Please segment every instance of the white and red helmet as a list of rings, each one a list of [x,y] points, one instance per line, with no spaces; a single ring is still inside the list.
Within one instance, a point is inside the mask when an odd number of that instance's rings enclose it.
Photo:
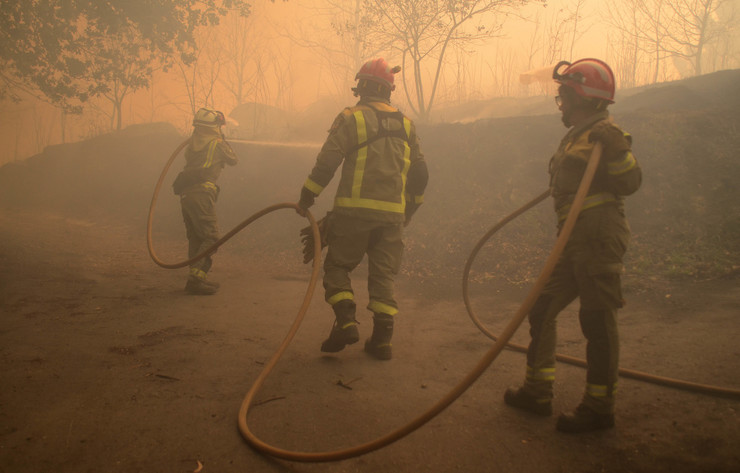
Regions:
[[[377,58],[368,61],[363,65],[355,76],[355,80],[367,80],[377,82],[384,86],[388,87],[391,91],[395,90],[394,75],[401,70],[400,66],[396,66],[391,68],[386,60],[382,58]]]
[[[610,67],[604,62],[598,59],[590,58],[585,58],[572,63],[565,61],[560,61],[553,70],[553,79],[557,82],[571,88],[579,95],[583,97],[603,100],[614,104],[615,82],[614,75]],[[566,66],[562,72],[559,70]]]

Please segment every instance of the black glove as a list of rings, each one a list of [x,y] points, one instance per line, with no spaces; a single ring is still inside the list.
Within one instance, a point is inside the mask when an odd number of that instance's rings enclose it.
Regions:
[[[306,187],[303,187],[301,191],[300,197],[298,205],[303,211],[302,215],[306,213],[304,212],[309,209],[314,203],[316,195]]]
[[[607,160],[616,159],[620,157],[627,151],[631,150],[631,142],[619,128],[607,121],[601,121],[592,128],[589,135],[588,141],[593,142],[598,141],[602,143],[604,147],[604,155]]]
[[[310,226],[305,227],[300,230],[301,241],[303,245],[304,264],[308,263],[314,259],[314,236],[312,227]],[[321,247],[322,249],[327,246],[329,217],[330,212],[327,212],[326,216],[317,221],[321,242]]]
[[[420,204],[418,204],[411,202],[406,202],[405,213],[405,217],[404,226],[407,226],[410,222],[412,217],[416,211],[420,206]]]

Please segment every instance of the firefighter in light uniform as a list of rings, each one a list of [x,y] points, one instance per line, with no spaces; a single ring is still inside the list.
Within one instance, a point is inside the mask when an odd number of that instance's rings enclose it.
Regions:
[[[623,304],[620,277],[622,262],[631,235],[624,213],[623,197],[634,193],[641,186],[642,172],[631,150],[632,138],[611,121],[606,107],[614,101],[614,75],[608,65],[598,59],[582,59],[573,63],[562,61],[553,70],[553,79],[560,84],[556,99],[564,124],[569,130],[550,162],[550,186],[560,229],[565,220],[586,167],[590,155],[597,141],[603,144],[602,158],[578,219],[563,253],[545,287],[529,314],[531,341],[528,348],[526,373],[523,387],[507,389],[504,398],[506,404],[543,416],[551,415],[555,368],[556,316],[576,298],[580,298],[579,321],[586,340],[587,375],[585,392],[576,410],[559,416],[556,426],[559,431],[575,433],[610,428],[614,426],[614,402],[617,385],[619,347],[616,314]]]
[[[216,182],[224,166],[237,164],[237,156],[225,140],[220,127],[226,122],[222,112],[202,107],[196,112],[193,122],[194,128],[190,143],[185,152],[185,167],[173,184],[175,193],[180,195],[182,212],[189,244],[187,257],[191,259],[215,243],[219,238],[219,233],[215,207],[219,192]],[[209,255],[190,265],[188,278],[185,289],[189,294],[204,295],[215,294],[219,287],[218,283],[208,280],[207,274],[212,265],[212,257]]]
[[[356,318],[356,305],[349,273],[368,255],[368,307],[373,314],[373,333],[365,344],[365,351],[377,359],[386,360],[392,358],[391,341],[395,317],[398,311],[393,289],[394,277],[399,271],[403,249],[403,228],[422,202],[428,178],[427,169],[413,122],[390,104],[390,95],[394,88],[394,74],[401,70],[397,67],[391,69],[383,58],[366,62],[356,76],[357,86],[351,90],[361,99],[354,107],[344,109],[335,119],[314,166],[301,191],[299,205],[303,210],[308,209],[334,176],[337,169],[342,165],[341,175],[332,210],[328,217],[328,250],[324,265],[325,300],[333,307],[335,321],[329,336],[321,345],[322,352],[337,352],[359,340]]]

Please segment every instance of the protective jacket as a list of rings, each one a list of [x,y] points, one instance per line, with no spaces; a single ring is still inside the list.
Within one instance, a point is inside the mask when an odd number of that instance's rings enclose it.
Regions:
[[[205,127],[196,127],[190,143],[185,152],[185,166],[173,185],[176,194],[182,194],[197,191],[213,191],[217,193],[218,188],[215,184],[222,170],[226,164],[231,165],[237,164],[238,160],[234,152],[218,130]]]
[[[211,127],[196,126],[189,145],[185,152],[186,165],[173,184],[173,191],[180,196],[181,208],[189,244],[188,259],[193,258],[213,245],[220,238],[215,207],[219,192],[219,188],[215,183],[226,164],[235,165],[238,160],[233,150],[224,140],[219,130]],[[204,280],[212,264],[212,257],[209,255],[191,264],[189,276]]]
[[[552,398],[555,375],[556,318],[574,299],[580,298],[579,320],[582,330],[588,341],[586,389],[582,403],[594,411],[603,414],[613,413],[615,394],[617,389],[619,346],[617,323],[617,311],[623,304],[620,276],[623,258],[629,244],[630,234],[623,207],[623,196],[634,193],[641,185],[641,170],[630,149],[616,150],[606,146],[592,184],[567,244],[551,275],[529,314],[531,340],[527,353],[527,370],[524,389],[537,399],[548,400]],[[560,229],[566,219],[595,143],[589,141],[590,132],[598,122],[609,119],[608,112],[604,111],[593,116],[569,130],[550,162],[550,182]],[[624,134],[631,147],[631,136]]]
[[[422,203],[427,180],[427,169],[413,122],[390,104],[389,100],[377,97],[363,97],[355,106],[344,109],[335,119],[313,169],[303,186],[318,196],[332,179],[338,167],[343,163],[340,180],[334,202],[334,211],[338,214],[379,222],[398,223],[403,222],[408,211]]]
[[[550,184],[559,226],[564,222],[574,198],[595,143],[589,141],[589,131],[596,124],[604,120],[610,120],[608,110],[596,114],[570,130],[561,141],[558,149],[551,159],[549,167],[550,177]],[[623,197],[632,194],[640,188],[642,175],[641,168],[630,150],[620,156],[608,156],[605,152],[595,175],[582,209],[582,213],[603,205],[613,205],[623,210]],[[625,136],[631,143],[631,136],[625,132]]]

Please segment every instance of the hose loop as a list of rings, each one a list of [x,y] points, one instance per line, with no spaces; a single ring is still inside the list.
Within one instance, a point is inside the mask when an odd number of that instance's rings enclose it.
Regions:
[[[325,462],[342,460],[362,455],[377,450],[402,438],[424,425],[450,405],[460,396],[479,378],[502,351],[531,308],[553,270],[556,262],[563,250],[577,218],[596,170],[601,153],[601,146],[597,144],[587,166],[583,179],[562,230],[550,255],[541,273],[523,304],[504,330],[501,336],[468,374],[441,399],[430,408],[407,424],[398,428],[383,436],[369,442],[344,449],[327,452],[294,452],[272,446],[261,441],[249,430],[246,420],[253,399],[270,370],[285,350],[294,332],[293,327],[274,356],[266,366],[242,402],[238,418],[238,427],[243,436],[249,444],[261,452],[280,459],[303,462]]]
[[[310,222],[314,239],[314,257],[311,276],[302,304],[282,343],[262,370],[242,401],[238,414],[237,425],[240,433],[247,443],[261,453],[280,459],[299,462],[332,462],[356,457],[382,448],[402,438],[421,427],[449,406],[476,381],[506,347],[511,347],[509,341],[528,313],[552,272],[566,244],[582,206],[601,155],[601,147],[598,143],[591,156],[574,201],[558,238],[540,274],[522,305],[498,337],[490,336],[495,343],[468,374],[441,399],[432,406],[410,422],[370,442],[338,450],[325,452],[304,452],[292,451],[273,446],[259,439],[248,427],[247,417],[257,394],[268,376],[291,342],[304,318],[310,304],[319,274],[321,258],[320,234],[314,216],[307,211],[306,216]],[[211,253],[252,222],[273,211],[284,208],[300,209],[296,203],[280,203],[266,208],[252,215],[222,237],[214,245],[192,259],[176,263],[165,263],[158,258],[152,246],[151,227],[156,200],[164,178],[170,166],[179,153],[190,141],[186,140],[172,154],[157,182],[150,207],[147,229],[147,241],[149,253],[154,262],[163,268],[172,269],[184,267]],[[476,247],[466,263],[463,280],[463,293],[469,315],[476,321],[469,303],[467,291],[469,271],[475,256],[487,239],[512,219],[542,201],[549,195],[547,191],[488,232]],[[477,325],[486,333],[485,327],[478,321]]]
[[[497,223],[480,239],[471,252],[464,267],[462,285],[463,300],[468,314],[473,322],[481,331],[485,335],[496,342],[499,338],[485,326],[474,312],[469,298],[469,276],[472,265],[479,251],[493,235],[510,222],[541,202],[550,195],[550,189],[543,193]],[[728,388],[697,383],[653,375],[632,369],[620,368],[618,372],[620,376],[660,385],[714,396],[740,399],[740,389]],[[579,358],[561,354],[555,354],[556,360],[569,364],[585,368],[587,367],[586,360]],[[527,353],[527,347],[519,344],[507,343],[506,347],[516,352]]]

